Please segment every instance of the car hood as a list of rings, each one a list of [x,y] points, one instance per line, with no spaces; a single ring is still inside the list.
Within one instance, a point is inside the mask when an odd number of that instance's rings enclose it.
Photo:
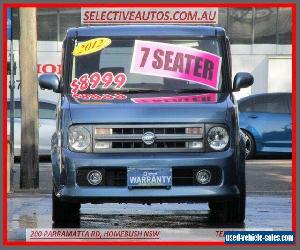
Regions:
[[[145,98],[153,98],[153,97],[143,96],[144,97],[134,95],[129,98],[132,101],[118,102],[99,102],[87,100],[83,101],[76,100],[69,96],[68,99],[71,119],[73,123],[101,123],[105,124],[110,123],[185,123],[212,122],[219,122],[221,123],[226,121],[229,94],[213,94],[217,97],[213,99],[196,99],[200,101],[187,103],[175,102],[179,100],[177,99],[172,100],[174,101],[158,99],[154,101],[149,99],[143,102]],[[139,101],[138,98],[142,98]]]

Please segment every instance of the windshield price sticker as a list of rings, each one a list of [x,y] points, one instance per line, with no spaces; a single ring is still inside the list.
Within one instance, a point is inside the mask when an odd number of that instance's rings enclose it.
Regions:
[[[218,88],[219,78],[221,66],[221,58],[217,55],[204,51],[178,45],[156,42],[136,40],[135,43],[133,55],[130,72],[146,75],[150,75],[171,78],[191,81],[216,89]]]
[[[193,95],[185,96],[178,96],[160,97],[156,97],[136,98],[131,98],[131,101],[135,103],[183,103],[213,103],[217,102],[217,94],[213,93],[208,93],[210,94]]]
[[[73,94],[77,94],[79,90],[80,91],[85,91],[89,89],[93,90],[98,89],[99,86],[102,85],[102,89],[107,89],[113,84],[115,84],[114,89],[120,89],[126,84],[127,80],[127,76],[123,73],[119,73],[115,75],[111,72],[106,72],[101,75],[99,72],[95,72],[91,74],[90,75],[86,73],[82,75],[78,78],[74,78],[70,85],[71,87],[71,93]]]
[[[108,101],[117,100],[121,101],[122,100],[126,100],[127,98],[127,96],[123,94],[119,93],[114,93],[116,94],[73,94],[72,97],[77,99],[86,100],[103,100]]]
[[[91,54],[99,51],[107,47],[111,44],[111,40],[108,38],[96,38],[84,42],[78,43],[78,45],[74,48],[73,53],[74,56],[81,56]]]

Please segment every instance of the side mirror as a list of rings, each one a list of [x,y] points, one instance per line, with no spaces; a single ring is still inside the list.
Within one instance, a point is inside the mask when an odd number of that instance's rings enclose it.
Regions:
[[[52,90],[57,93],[61,92],[60,91],[60,85],[59,83],[60,81],[57,75],[53,73],[47,73],[40,75],[38,79],[41,89],[45,89]]]
[[[252,74],[245,72],[240,72],[235,75],[233,83],[233,91],[238,91],[242,88],[246,88],[252,85],[254,81]]]

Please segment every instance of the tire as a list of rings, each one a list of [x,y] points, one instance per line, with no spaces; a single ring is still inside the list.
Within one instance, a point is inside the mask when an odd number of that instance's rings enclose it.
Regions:
[[[80,203],[71,203],[64,201],[63,201],[57,197],[56,196],[54,191],[53,189],[52,196],[52,218],[53,222],[57,227],[64,226],[75,226],[80,224]]]
[[[240,193],[239,197],[233,199],[228,201],[220,202],[209,202],[210,214],[210,219],[215,222],[228,223],[243,223],[245,218],[246,198],[246,194],[245,171],[245,142],[241,141],[241,146],[239,164],[238,176],[237,185],[239,189]]]
[[[246,141],[245,142],[246,146],[245,144],[245,151],[246,159],[250,159],[253,158],[256,152],[255,142],[252,135],[248,132],[244,130],[243,129],[244,136]]]

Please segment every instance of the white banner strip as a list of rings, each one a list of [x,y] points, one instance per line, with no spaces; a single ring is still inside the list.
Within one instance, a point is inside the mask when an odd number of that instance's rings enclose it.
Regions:
[[[218,24],[218,8],[126,8],[122,9],[118,8],[81,8],[81,24],[91,25],[110,24]]]

